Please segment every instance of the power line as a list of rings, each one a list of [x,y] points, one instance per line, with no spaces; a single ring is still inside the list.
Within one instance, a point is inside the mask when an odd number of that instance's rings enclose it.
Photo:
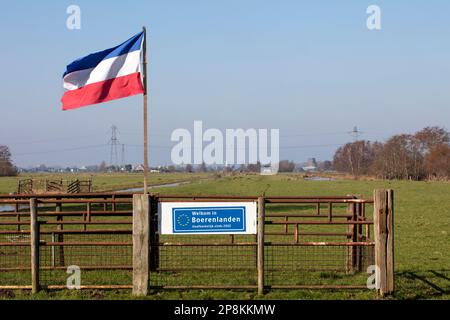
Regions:
[[[66,152],[82,150],[96,148],[105,147],[108,145],[103,144],[101,145],[95,145],[78,147],[61,149],[55,150],[40,151],[34,152],[18,153],[14,153],[13,155],[14,157],[19,156],[31,155],[40,154],[44,154],[55,153]]]
[[[77,139],[82,138],[86,138],[97,137],[99,136],[95,134],[91,134],[89,135],[74,136],[68,137],[61,137],[54,139],[49,139],[35,140],[19,142],[12,142],[13,145],[26,145],[42,143],[46,143],[58,141],[64,141]]]
[[[328,147],[339,147],[345,145],[343,144],[320,144],[318,145],[298,145],[284,146],[280,146],[280,149],[286,149],[305,148]],[[153,145],[148,146],[151,148],[169,149],[173,148],[173,146]],[[143,146],[142,145],[132,144],[126,144],[126,146],[136,148],[143,148]],[[241,149],[247,149],[246,147],[242,148],[237,148],[236,146],[233,148],[224,148],[227,149],[234,149],[232,150]],[[191,149],[197,149],[199,148],[191,147]],[[203,149],[203,145],[202,147],[199,149]]]
[[[47,143],[61,141],[73,140],[77,139],[86,138],[98,137],[103,136],[104,133],[100,134],[94,134],[75,136],[64,137],[60,137],[52,139],[43,139],[27,141],[11,142],[12,145],[27,145],[43,143]],[[386,132],[364,132],[358,131],[357,126],[351,131],[334,132],[314,133],[308,133],[286,134],[280,134],[280,138],[299,137],[321,136],[334,135],[338,135],[353,134],[354,132],[358,132],[361,134],[367,133],[374,134],[386,134]],[[141,136],[143,133],[131,132],[124,132],[120,131],[120,135]],[[162,137],[166,138],[170,137],[170,134],[165,134],[149,133],[150,137]],[[109,134],[112,131],[108,131]]]

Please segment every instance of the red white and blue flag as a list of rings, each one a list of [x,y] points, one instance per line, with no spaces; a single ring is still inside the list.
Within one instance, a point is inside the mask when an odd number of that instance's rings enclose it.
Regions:
[[[143,48],[144,33],[141,32],[118,46],[88,55],[74,61],[68,65],[66,71],[63,76],[65,92],[61,100],[63,110],[68,110],[130,96],[144,93],[144,89],[141,76],[141,55]]]

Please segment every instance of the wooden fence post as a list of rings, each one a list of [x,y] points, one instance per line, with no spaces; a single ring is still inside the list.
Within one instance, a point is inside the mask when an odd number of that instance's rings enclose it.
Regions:
[[[145,194],[133,194],[133,236],[132,234],[133,241],[133,289],[132,291],[133,295],[143,296],[148,294],[149,280],[149,242],[150,238],[149,234],[150,228],[149,210],[150,208],[149,195]]]
[[[265,198],[259,196],[258,201],[257,237],[257,272],[258,294],[260,295],[264,294],[264,237],[265,205]]]
[[[380,295],[384,296],[393,292],[394,290],[394,263],[393,216],[394,212],[393,207],[393,190],[379,189],[374,190],[374,229],[375,251],[375,262],[378,274],[377,279],[377,288]]]
[[[36,293],[40,290],[39,281],[39,242],[40,234],[37,212],[37,203],[35,198],[30,198],[30,233],[31,243],[30,241],[31,249],[31,265],[32,287],[32,293]]]

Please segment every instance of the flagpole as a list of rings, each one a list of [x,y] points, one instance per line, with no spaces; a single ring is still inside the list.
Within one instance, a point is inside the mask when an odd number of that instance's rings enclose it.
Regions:
[[[148,119],[147,121],[148,113],[148,106],[147,83],[147,35],[146,28],[144,25],[143,30],[144,35],[143,44],[143,84],[144,88],[143,103],[144,132],[144,192],[142,193],[147,194],[148,192],[148,168],[149,164],[148,159]]]

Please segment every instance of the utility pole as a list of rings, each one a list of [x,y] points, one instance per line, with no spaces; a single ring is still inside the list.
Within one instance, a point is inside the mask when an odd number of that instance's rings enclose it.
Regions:
[[[143,71],[142,69],[144,91],[143,100],[143,109],[144,131],[144,188],[143,193],[146,194],[148,193],[148,169],[149,165],[148,152],[148,102],[147,79],[147,32],[146,27],[143,27],[144,38],[143,41]]]
[[[359,131],[357,127],[358,126],[354,126],[353,130],[349,132],[348,132],[353,138],[354,142],[358,141],[359,137],[363,134],[363,132]]]

